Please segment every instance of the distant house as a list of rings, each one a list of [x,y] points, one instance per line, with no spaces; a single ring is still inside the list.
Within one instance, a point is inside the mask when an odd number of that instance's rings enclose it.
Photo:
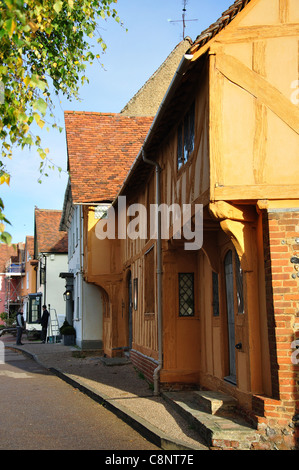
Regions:
[[[65,118],[68,153],[68,167],[70,178],[66,191],[63,212],[59,229],[68,230],[69,238],[69,271],[73,276],[73,284],[72,297],[74,303],[73,324],[76,329],[76,341],[79,346],[86,349],[101,349],[103,338],[103,297],[105,293],[96,286],[96,276],[98,269],[95,253],[98,242],[94,233],[94,227],[97,221],[107,209],[115,197],[149,129],[153,118],[132,118],[118,114],[66,112]]]
[[[22,279],[21,290],[22,301],[25,321],[29,320],[29,314],[28,310],[29,306],[32,302],[32,300],[29,302],[30,295],[36,293],[36,287],[37,289],[36,280],[37,276],[36,275],[38,263],[38,260],[34,259],[34,236],[26,236],[24,247],[24,275]]]
[[[0,246],[0,313],[5,313],[9,312],[13,313],[12,310],[12,305],[10,301],[10,294],[9,294],[12,289],[10,285],[15,283],[12,276],[9,275],[9,271],[6,270],[11,263],[11,259],[17,255],[18,251],[16,246],[11,246],[1,243]],[[0,318],[0,324],[3,323]]]
[[[5,302],[6,311],[10,314],[16,313],[22,305],[21,296],[22,285],[23,279],[25,275],[24,260],[24,243],[18,243],[15,248],[15,255],[11,256],[6,262],[5,271],[5,293],[6,297]]]
[[[51,315],[51,323],[57,327],[56,318],[62,322],[65,316],[65,303],[64,299],[65,285],[59,274],[67,270],[68,243],[68,236],[66,232],[59,231],[59,227],[61,216],[61,211],[35,208],[34,237],[34,251],[30,247],[31,239],[27,237],[26,242],[26,250],[25,254],[26,260],[26,294],[24,307],[26,311],[26,320],[28,329],[41,329],[39,324],[41,313],[41,308],[44,303],[49,310]],[[28,290],[27,287],[27,271],[28,273]],[[34,286],[35,278],[36,274],[36,285]],[[34,274],[32,267],[36,270]]]

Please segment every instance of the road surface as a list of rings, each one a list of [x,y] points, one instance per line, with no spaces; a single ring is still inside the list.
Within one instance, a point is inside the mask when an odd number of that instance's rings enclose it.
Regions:
[[[5,359],[0,360],[0,450],[159,450],[155,446],[147,441],[129,426],[99,404],[53,375],[32,359],[16,351],[5,349]]]

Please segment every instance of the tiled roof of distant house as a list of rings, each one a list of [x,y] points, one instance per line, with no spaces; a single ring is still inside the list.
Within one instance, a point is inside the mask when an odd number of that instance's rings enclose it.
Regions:
[[[17,247],[15,247],[11,245],[10,246],[2,243],[0,245],[0,273],[4,273],[7,261],[10,260],[11,257],[16,256],[17,256]]]
[[[73,112],[67,111],[65,115],[66,132],[68,155],[68,168],[70,175],[72,197],[73,203],[84,203],[91,202],[112,201],[117,194],[148,132],[153,119],[152,117],[129,117],[118,114],[86,112]]]
[[[29,257],[30,255],[32,259],[34,256],[34,237],[32,236],[26,236],[25,247],[26,245],[26,251],[30,252],[29,253]],[[27,254],[27,253],[26,253],[25,258],[26,260]]]
[[[68,237],[67,232],[59,231],[59,228],[62,211],[58,210],[39,209],[35,207],[35,258],[40,253],[68,253]]]

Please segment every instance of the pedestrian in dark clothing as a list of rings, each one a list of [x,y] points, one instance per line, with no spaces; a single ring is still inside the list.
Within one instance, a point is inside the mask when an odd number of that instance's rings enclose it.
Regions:
[[[41,324],[42,328],[41,337],[42,343],[44,343],[46,342],[47,332],[48,322],[50,314],[49,313],[46,307],[46,305],[43,305],[43,313],[41,319]]]
[[[16,316],[17,328],[17,335],[16,344],[19,345],[23,345],[23,343],[21,341],[24,328],[25,324],[23,316],[23,311],[21,310],[20,309]]]

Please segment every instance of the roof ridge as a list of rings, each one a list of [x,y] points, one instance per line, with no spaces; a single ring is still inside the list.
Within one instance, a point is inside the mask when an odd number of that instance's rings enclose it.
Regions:
[[[125,115],[122,113],[117,113],[101,112],[81,111],[64,111],[64,114],[73,114],[77,116],[86,115],[97,116],[101,117],[104,116],[113,117],[117,117],[123,119],[141,120],[146,119],[153,119],[153,116],[137,116]]]
[[[66,110],[65,109],[64,114],[76,114],[81,115],[79,114],[87,115],[85,114],[98,115],[116,115],[121,113],[106,112],[88,111],[80,111],[70,110]]]
[[[233,4],[223,12],[220,18],[203,31],[201,33],[196,39],[187,53],[193,53],[201,48],[213,38],[224,28],[237,16],[239,12],[243,10],[251,0],[235,0]]]
[[[59,209],[42,209],[35,207],[35,211],[40,211],[41,213],[41,211],[56,212],[61,212],[61,210]]]

